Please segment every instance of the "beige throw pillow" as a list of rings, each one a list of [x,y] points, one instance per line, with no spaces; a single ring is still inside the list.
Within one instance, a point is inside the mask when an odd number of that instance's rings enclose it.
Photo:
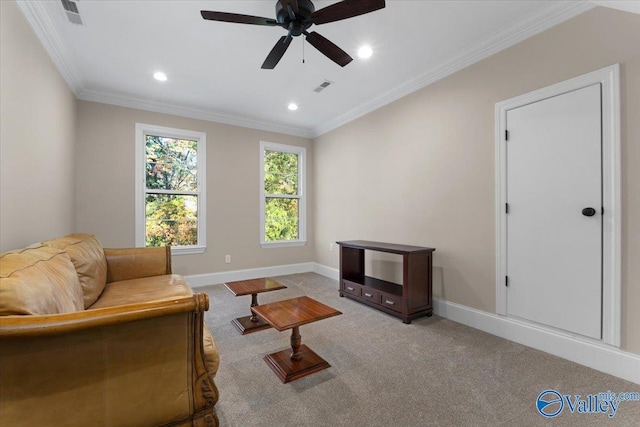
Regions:
[[[68,255],[59,249],[39,245],[0,254],[0,315],[44,315],[65,313],[84,310],[82,291],[76,271]]]
[[[58,248],[66,252],[69,256],[75,267],[82,289],[84,297],[84,308],[91,306],[99,297],[106,285],[107,265],[102,245],[96,237],[90,234],[79,233],[43,242],[44,245]]]

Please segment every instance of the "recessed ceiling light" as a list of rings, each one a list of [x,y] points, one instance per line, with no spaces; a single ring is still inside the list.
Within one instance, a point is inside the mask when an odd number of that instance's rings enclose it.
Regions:
[[[294,111],[298,109],[298,105],[292,102],[292,103],[289,104],[288,107],[289,110]]]
[[[360,49],[358,51],[358,56],[363,59],[367,59],[367,58],[371,57],[373,52],[371,47],[367,45],[360,47]]]
[[[161,81],[167,81],[167,77],[165,73],[161,72],[157,72],[153,74],[153,76],[156,80]]]

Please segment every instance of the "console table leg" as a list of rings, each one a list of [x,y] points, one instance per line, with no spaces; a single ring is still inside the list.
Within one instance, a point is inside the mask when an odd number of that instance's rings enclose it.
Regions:
[[[258,305],[257,298],[257,293],[252,293],[254,294],[251,294],[252,299],[251,303],[251,307],[254,307]],[[259,320],[258,316],[251,310],[251,314],[252,312],[250,319],[251,322],[258,322]]]
[[[292,360],[297,361],[302,358],[301,352],[299,351],[301,343],[301,336],[299,332],[299,326],[292,327],[291,342],[292,352],[290,358]]]

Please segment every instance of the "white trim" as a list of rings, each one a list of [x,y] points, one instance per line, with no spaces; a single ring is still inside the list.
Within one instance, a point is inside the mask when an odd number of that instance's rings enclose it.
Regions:
[[[260,243],[262,248],[274,248],[292,246],[301,246],[306,244],[306,173],[307,169],[306,162],[306,148],[300,146],[280,144],[264,141],[260,141],[260,150],[259,154],[260,164],[259,184],[260,210]],[[264,154],[266,150],[296,154],[298,157],[298,194],[294,196],[285,195],[286,198],[294,198],[298,200],[298,239],[287,241],[265,241],[265,201],[266,195],[264,189]]]
[[[48,8],[52,2],[20,1],[15,2],[23,14],[54,64],[69,87],[76,96],[81,92],[83,86],[83,82],[81,78],[77,73],[70,55],[56,27],[53,23]],[[59,8],[59,2],[55,2],[55,6]]]
[[[640,356],[593,340],[589,341],[556,331],[552,331],[547,329],[502,316],[492,314],[437,298],[433,298],[434,314],[449,319],[500,337],[534,348],[594,369],[635,383],[640,385]]]
[[[206,246],[200,246],[194,245],[196,246],[171,246],[171,255],[183,255],[198,254],[206,252]]]
[[[615,9],[637,14],[640,14],[640,2],[636,1],[626,0],[620,0],[616,1],[614,0],[590,0],[590,3],[600,6]]]
[[[306,245],[306,240],[293,240],[291,241],[279,241],[265,242],[261,242],[261,247],[267,249],[269,248],[288,247],[302,246]]]
[[[594,369],[635,383],[640,385],[640,355],[627,352],[595,340],[572,335],[558,330],[553,330],[514,319],[499,315],[493,314],[434,297],[433,302],[434,314],[505,339],[525,345]],[[339,270],[317,263],[313,263],[313,272],[337,281],[339,277]]]
[[[303,273],[309,272],[313,271],[313,266],[311,262],[304,263],[274,266],[257,268],[204,274],[185,276],[186,280],[192,288],[196,288],[216,284],[220,284],[233,281],[246,280],[264,277],[272,277]]]
[[[339,279],[339,269],[329,267],[325,265],[313,262],[313,272],[329,278],[338,281]]]
[[[279,133],[307,138],[311,138],[313,135],[312,130],[270,122],[253,117],[234,115],[202,107],[194,107],[162,102],[129,95],[103,92],[84,89],[76,93],[78,99],[143,110],[208,121],[252,129]]]
[[[622,253],[621,244],[622,240],[621,177],[620,119],[621,111],[620,101],[619,64],[615,65],[602,70],[602,77],[603,155],[602,163],[603,167],[603,206],[605,210],[603,217],[603,247],[609,249],[602,254],[609,257],[603,260],[603,276],[605,283],[609,281],[611,286],[603,286],[603,342],[620,347],[621,335],[621,267]]]
[[[315,138],[380,108],[407,95],[423,88],[452,74],[550,28],[589,10],[596,6],[584,1],[564,1],[562,2],[552,2],[548,7],[521,20],[495,33],[433,67],[421,75],[398,86],[382,94],[374,99],[360,105],[347,112],[312,129],[312,137]]]
[[[103,92],[85,87],[50,17],[51,9],[46,6],[50,2],[18,1],[18,5],[65,80],[78,99],[181,116],[254,129],[275,132],[308,138],[315,138],[441,79],[470,65],[578,15],[594,7],[592,2],[579,0],[575,1],[550,2],[549,6],[491,35],[429,70],[423,74],[319,126],[312,128],[298,127],[269,122],[257,118],[234,115],[205,108],[197,108],[151,100],[130,95]]]
[[[512,109],[548,98],[596,84],[602,84],[603,207],[605,211],[603,217],[603,333],[602,342],[620,347],[621,291],[621,226],[620,153],[620,108],[619,63],[614,65],[546,87],[496,104],[495,109],[496,206],[496,310],[498,314],[507,316],[507,292],[504,282],[507,268],[506,215],[504,207],[506,202],[506,148],[505,136],[507,112]]]
[[[146,247],[146,236],[145,232],[146,224],[145,193],[146,187],[145,166],[146,152],[145,135],[150,134],[181,139],[188,139],[197,141],[198,169],[198,191],[193,194],[198,194],[198,244],[193,246],[172,247],[172,255],[179,255],[196,254],[205,252],[207,240],[206,227],[207,222],[206,218],[206,185],[207,181],[206,174],[207,155],[206,150],[206,133],[202,132],[187,130],[140,123],[135,123],[135,247]]]

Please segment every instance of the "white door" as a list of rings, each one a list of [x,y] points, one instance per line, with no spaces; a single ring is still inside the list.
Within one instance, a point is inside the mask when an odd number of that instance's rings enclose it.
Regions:
[[[507,225],[507,314],[597,339],[602,337],[602,170],[601,84],[594,85],[507,111],[507,199],[508,204]]]

